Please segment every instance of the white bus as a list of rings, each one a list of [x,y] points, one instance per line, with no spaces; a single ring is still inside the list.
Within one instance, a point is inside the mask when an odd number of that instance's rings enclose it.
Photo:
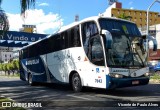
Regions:
[[[61,29],[58,33],[51,35],[39,41],[22,48],[20,51],[20,78],[23,80],[28,81],[29,84],[32,85],[37,82],[54,83],[65,83],[70,84],[75,92],[78,92],[82,90],[82,87],[91,87],[109,89],[142,85],[148,84],[149,80],[149,69],[147,66],[147,50],[145,47],[146,42],[146,38],[142,37],[136,25],[132,22],[120,19],[114,18],[109,18],[101,16],[97,16],[91,17],[78,22],[74,22],[74,23]]]

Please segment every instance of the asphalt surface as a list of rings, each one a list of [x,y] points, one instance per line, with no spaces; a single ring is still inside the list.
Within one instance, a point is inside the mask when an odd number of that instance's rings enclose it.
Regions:
[[[86,88],[83,92],[78,93],[74,93],[69,87],[68,85],[46,84],[39,84],[35,86],[31,86],[26,83],[28,82],[22,81],[18,78],[14,78],[4,77],[0,76],[0,96],[2,96],[10,98],[16,102],[23,103],[41,103],[43,107],[39,108],[25,108],[30,110],[35,109],[52,109],[50,110],[57,109],[55,110],[63,109],[76,110],[74,109],[80,110],[84,109],[88,110],[94,110],[98,109],[103,110],[109,109],[116,110],[122,109],[126,110],[131,109],[145,109],[143,110],[149,109],[147,110],[154,109],[160,109],[160,84],[151,84],[143,86],[140,86],[125,88],[118,89],[110,91],[107,91],[103,89]],[[144,107],[139,107],[141,106],[146,106]]]

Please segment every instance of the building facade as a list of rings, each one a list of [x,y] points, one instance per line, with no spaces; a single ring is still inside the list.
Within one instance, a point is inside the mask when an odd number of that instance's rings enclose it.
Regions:
[[[12,58],[13,60],[13,51],[12,53],[13,49],[14,48],[9,47],[11,48],[5,47],[0,47],[0,62],[2,63],[6,63],[10,61]]]
[[[103,13],[104,16],[111,17],[117,17],[117,19],[120,15],[125,14],[125,16],[130,16],[130,19],[127,20],[129,20],[136,23],[139,28],[145,27],[147,24],[147,14],[146,10],[141,10],[127,9],[123,9],[122,7],[122,3],[116,2],[115,3],[111,5],[111,6],[107,8],[105,13]],[[149,12],[149,25],[151,25],[160,24],[160,16],[158,12]]]

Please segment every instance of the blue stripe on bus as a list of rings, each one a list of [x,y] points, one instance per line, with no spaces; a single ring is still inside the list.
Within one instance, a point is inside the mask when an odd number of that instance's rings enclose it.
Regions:
[[[26,59],[21,60],[22,66],[23,64],[22,68],[23,66],[23,71],[20,73],[21,79],[29,79],[25,77],[29,76],[28,75],[28,71],[33,75],[33,79],[32,80],[36,82],[47,82],[47,76],[46,72],[48,71],[49,72],[49,76],[51,80],[51,82],[61,83],[60,81],[55,78],[49,70],[47,66],[45,65],[40,57],[33,57],[35,58],[30,58],[26,60]],[[34,65],[26,65],[27,60],[33,60],[35,59],[39,59],[39,63]],[[46,66],[46,70],[45,68]]]
[[[111,85],[110,80],[111,82],[111,77],[108,75],[106,75],[106,89],[110,88]]]

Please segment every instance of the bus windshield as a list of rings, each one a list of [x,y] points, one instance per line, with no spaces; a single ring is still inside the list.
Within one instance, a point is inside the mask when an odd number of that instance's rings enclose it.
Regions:
[[[110,67],[142,67],[146,66],[146,63],[147,53],[144,51],[143,44],[141,43],[143,39],[142,38],[140,33],[136,25],[133,23],[128,22],[124,21],[107,19],[101,18],[103,19],[99,19],[99,24],[100,22],[101,29],[103,29],[107,30],[112,34],[113,44],[111,49],[106,49],[107,65]]]

